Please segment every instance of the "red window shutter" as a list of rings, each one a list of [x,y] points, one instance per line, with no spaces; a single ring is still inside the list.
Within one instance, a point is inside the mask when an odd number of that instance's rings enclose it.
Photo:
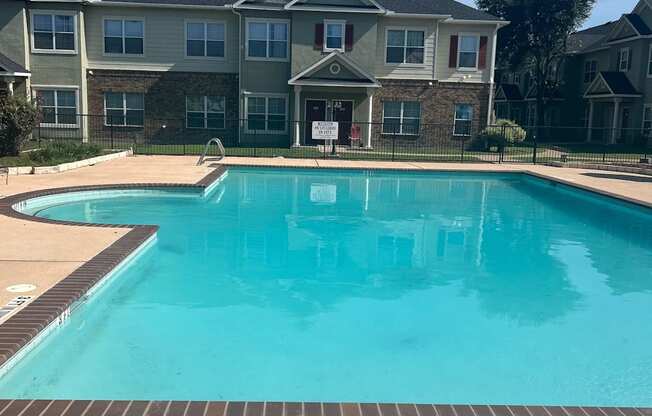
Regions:
[[[486,36],[481,36],[480,39],[479,49],[478,66],[479,69],[485,69],[487,65],[487,55],[488,37]]]
[[[452,68],[456,68],[457,66],[458,44],[458,36],[453,34],[450,38],[449,59],[449,67]]]
[[[316,50],[320,50],[323,49],[324,39],[324,24],[316,24],[315,29],[315,39],[314,46]]]
[[[345,30],[345,51],[349,51],[353,50],[354,36],[354,26],[350,24],[347,24]]]

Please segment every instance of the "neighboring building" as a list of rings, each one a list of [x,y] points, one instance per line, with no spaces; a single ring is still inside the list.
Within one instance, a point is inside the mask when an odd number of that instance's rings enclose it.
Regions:
[[[497,18],[451,0],[49,0],[45,1],[3,0],[0,15],[0,82],[5,88],[38,97],[44,113],[42,127],[70,131],[86,137],[120,129],[121,133],[138,135],[144,130],[195,141],[218,135],[228,140],[311,145],[311,131],[303,121],[332,120],[363,125],[341,129],[341,144],[359,137],[368,148],[391,132],[407,140],[419,139],[423,124],[447,125],[459,135],[467,135],[470,127],[481,128],[487,121],[492,96],[496,31],[504,22]]]
[[[552,97],[546,113],[546,125],[562,127],[584,127],[582,139],[610,143],[624,142],[631,143],[645,142],[651,137],[652,125],[652,1],[641,0],[630,14],[625,14],[617,21],[607,23],[574,33],[568,41],[568,51],[562,70],[563,84],[556,97]],[[495,105],[496,117],[513,119],[524,125],[535,125],[536,105],[531,77],[526,69],[519,72],[497,71],[497,87]],[[578,136],[581,129],[567,129]]]

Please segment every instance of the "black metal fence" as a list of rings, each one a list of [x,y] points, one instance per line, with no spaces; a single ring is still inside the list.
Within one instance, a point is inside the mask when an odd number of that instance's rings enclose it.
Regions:
[[[190,128],[185,119],[143,119],[123,117],[114,120],[101,115],[77,115],[77,123],[63,126],[42,125],[33,133],[34,147],[53,141],[72,141],[97,144],[107,149],[133,149],[136,154],[163,155],[199,155],[210,138],[221,138],[228,156],[361,159],[368,160],[531,163],[575,162],[637,164],[652,156],[652,140],[647,132],[640,129],[618,129],[567,127],[532,127],[492,126],[485,128],[466,122],[449,125],[408,122],[365,123],[351,122],[339,123],[338,141],[332,142],[313,140],[311,122],[266,119],[227,120],[215,118],[203,122],[212,128]],[[193,125],[202,124],[193,119]]]

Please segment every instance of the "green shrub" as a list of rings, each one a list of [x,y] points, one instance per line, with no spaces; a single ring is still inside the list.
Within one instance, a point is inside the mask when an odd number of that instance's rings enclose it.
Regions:
[[[27,153],[29,159],[37,164],[54,163],[63,163],[85,159],[101,155],[104,152],[101,146],[94,144],[85,144],[73,142],[55,142],[46,145],[40,149]]]
[[[38,111],[36,104],[18,96],[2,96],[0,99],[0,156],[17,156],[20,152],[23,142],[27,140],[36,126],[39,120]]]
[[[524,142],[527,136],[527,132],[514,121],[502,119],[498,119],[493,125],[486,128],[480,133],[480,138],[483,142],[486,149],[493,147],[497,147],[498,151],[502,151],[507,144],[518,144]]]

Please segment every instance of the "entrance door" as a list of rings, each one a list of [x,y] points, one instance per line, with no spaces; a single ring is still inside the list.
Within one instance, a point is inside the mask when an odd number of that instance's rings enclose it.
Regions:
[[[631,109],[628,107],[623,107],[621,117],[621,130],[620,139],[628,142],[632,137],[631,125]]]
[[[322,144],[324,143],[312,140],[312,121],[326,121],[326,110],[327,104],[325,100],[306,100],[305,118],[306,124],[304,128],[305,132],[305,143],[308,145]]]
[[[346,145],[350,145],[350,141],[353,115],[353,102],[344,100],[334,100],[332,103],[332,120],[339,122],[338,131],[338,144]]]

